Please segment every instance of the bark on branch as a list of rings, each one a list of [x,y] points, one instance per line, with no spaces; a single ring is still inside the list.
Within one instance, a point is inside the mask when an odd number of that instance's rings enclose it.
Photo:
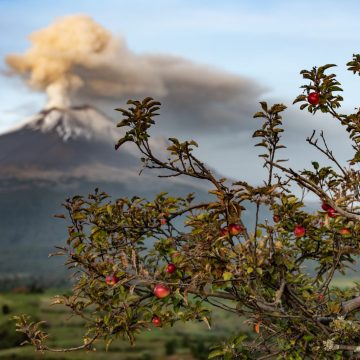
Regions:
[[[359,296],[355,298],[344,302],[342,302],[341,307],[341,312],[344,316],[345,315],[350,312],[359,308],[360,308],[360,296]]]

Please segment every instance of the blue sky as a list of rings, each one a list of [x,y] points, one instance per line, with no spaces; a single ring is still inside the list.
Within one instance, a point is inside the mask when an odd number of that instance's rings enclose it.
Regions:
[[[87,14],[114,34],[122,36],[131,50],[138,54],[147,53],[177,55],[195,62],[210,65],[228,73],[252,80],[267,90],[260,99],[254,99],[254,104],[263,99],[283,102],[288,105],[299,92],[299,86],[303,84],[299,73],[301,69],[332,62],[340,66],[336,71],[345,90],[344,110],[349,110],[358,105],[359,79],[346,71],[346,62],[350,60],[353,53],[360,53],[360,23],[358,19],[360,3],[354,0],[336,1],[307,1],[271,1],[259,0],[245,1],[155,0],[151,1],[93,0],[65,0],[55,3],[44,0],[0,0],[0,58],[10,53],[21,53],[29,47],[27,37],[31,32],[47,26],[58,17],[74,14]],[[229,133],[220,134],[208,133],[198,134],[202,147],[198,153],[213,166],[229,176],[237,176],[244,171],[242,165],[231,161],[222,161],[223,157],[233,160],[234,152],[245,151],[245,163],[250,166],[256,156],[254,150],[246,153],[246,148],[251,142],[248,138],[248,133],[232,133],[229,141]],[[45,95],[32,92],[19,79],[2,76],[0,80],[2,91],[0,103],[0,132],[26,117],[41,109],[45,101]],[[294,124],[288,127],[304,137],[313,130],[304,128],[314,120],[308,116],[296,113]],[[335,123],[320,119],[317,125],[328,130],[329,134],[335,138],[339,128]],[[301,149],[300,145],[292,150],[294,156]],[[2,69],[7,68],[2,61]],[[348,158],[344,151],[343,158]]]

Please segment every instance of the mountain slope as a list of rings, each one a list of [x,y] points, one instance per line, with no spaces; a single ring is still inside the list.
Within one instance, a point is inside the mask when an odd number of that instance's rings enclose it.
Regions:
[[[23,179],[42,179],[63,181],[69,177],[91,176],[90,167],[94,167],[94,172],[102,173],[95,169],[96,165],[121,168],[125,174],[130,168],[135,172],[139,165],[138,159],[132,154],[126,151],[118,152],[114,151],[114,144],[121,134],[111,121],[91,107],[64,109],[51,109],[40,113],[21,126],[0,136],[0,179],[18,178]]]
[[[0,135],[0,192],[4,181],[9,185],[9,180],[16,179],[60,183],[64,185],[80,179],[90,181],[97,181],[130,183],[137,188],[146,183],[145,189],[159,189],[159,180],[155,178],[155,173],[146,171],[139,177],[141,166],[137,149],[129,144],[115,151],[114,145],[120,137],[122,133],[111,120],[95,109],[89,106],[64,109],[53,108],[41,112],[23,124],[5,133]],[[198,188],[206,189],[202,182],[186,177],[168,179],[165,183],[183,184]],[[151,143],[154,153],[160,155],[166,148],[168,143],[163,139],[151,139]]]
[[[51,215],[63,212],[61,204],[66,198],[76,195],[86,195],[93,192],[96,187],[115,198],[137,195],[151,199],[160,191],[166,191],[176,196],[184,196],[191,192],[198,193],[200,201],[208,197],[208,184],[191,178],[181,177],[159,179],[154,171],[144,171],[140,177],[141,163],[136,149],[128,146],[115,151],[114,145],[121,136],[121,132],[112,121],[92,107],[85,106],[76,108],[62,109],[54,108],[41,112],[15,128],[0,135],[0,229],[2,229],[0,237],[0,279],[17,274],[22,279],[31,275],[51,277],[59,279],[65,276],[62,258],[48,258],[48,254],[54,251],[54,246],[65,244],[67,225],[63,220],[55,219]],[[163,139],[152,140],[154,152],[160,154],[167,145]]]

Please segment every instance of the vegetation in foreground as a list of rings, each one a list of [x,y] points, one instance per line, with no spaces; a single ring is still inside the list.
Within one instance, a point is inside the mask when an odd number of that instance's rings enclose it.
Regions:
[[[174,328],[159,328],[155,327],[139,336],[136,342],[136,346],[131,346],[127,340],[120,339],[114,342],[107,352],[101,344],[97,348],[96,352],[83,350],[75,353],[55,353],[47,352],[43,354],[37,354],[34,348],[30,346],[18,346],[27,338],[22,334],[15,332],[15,325],[11,318],[15,315],[21,313],[31,314],[34,319],[46,320],[46,329],[52,333],[48,343],[54,347],[72,347],[77,345],[79,337],[84,333],[84,321],[74,317],[69,317],[69,312],[65,306],[51,306],[52,296],[62,293],[62,289],[36,293],[0,293],[0,307],[2,311],[0,325],[0,359],[5,360],[25,360],[38,358],[43,360],[52,359],[111,359],[135,359],[139,360],[164,359],[206,359],[211,345],[233,335],[240,329],[246,333],[252,331],[251,326],[247,325],[243,320],[233,316],[220,309],[216,309],[212,328],[208,329],[205,323],[180,324]]]
[[[262,109],[253,116],[262,123],[252,136],[260,141],[256,145],[265,151],[260,156],[268,173],[263,183],[254,185],[240,180],[230,185],[223,179],[219,179],[193,154],[198,143],[169,138],[168,156],[160,158],[152,152],[149,132],[161,103],[149,98],[139,101],[128,101],[129,109],[119,109],[123,117],[118,126],[125,129],[125,134],[116,145],[116,150],[127,142],[136,144],[145,167],[158,170],[163,177],[186,176],[199,179],[212,185],[213,202],[195,202],[194,193],[184,197],[172,197],[163,192],[151,201],[137,197],[118,199],[111,203],[107,194],[97,190],[87,197],[75,196],[64,203],[68,215],[61,215],[69,221],[67,244],[59,247],[59,255],[67,256],[67,265],[77,271],[71,294],[57,297],[53,303],[64,305],[84,322],[83,344],[72,348],[53,348],[41,322],[32,322],[26,314],[17,317],[17,329],[40,351],[62,352],[85,349],[92,350],[101,338],[108,347],[116,339],[126,337],[132,345],[138,336],[154,328],[167,328],[182,322],[200,322],[210,325],[213,307],[218,306],[239,320],[244,316],[254,328],[254,336],[248,337],[238,328],[237,335],[212,347],[209,358],[230,359],[322,359],[359,358],[360,321],[357,314],[360,308],[359,283],[346,290],[329,286],[336,272],[346,274],[348,268],[360,254],[360,200],[358,164],[360,160],[360,111],[347,115],[339,112],[343,98],[338,94],[342,90],[335,74],[327,72],[336,65],[328,64],[300,72],[308,84],[302,86],[304,92],[293,101],[314,115],[319,111],[330,115],[331,121],[338,121],[348,133],[354,154],[345,165],[340,164],[327,143],[323,133],[311,135],[306,141],[326,159],[326,163],[312,162],[310,168],[296,171],[286,165],[286,160],[278,155],[285,147],[281,143],[285,105],[260,103]],[[309,213],[304,206],[303,197],[307,193],[315,195],[321,204],[317,212]],[[248,202],[255,206],[254,227],[244,224],[242,216]],[[354,74],[360,74],[360,55],[355,55],[347,65]],[[309,276],[305,264],[315,262],[315,276]],[[265,209],[272,213],[272,218],[262,221],[259,215]],[[180,218],[186,226],[185,230],[175,225]],[[304,195],[298,198],[294,192],[297,186]],[[151,239],[153,247],[145,248],[144,241]]]

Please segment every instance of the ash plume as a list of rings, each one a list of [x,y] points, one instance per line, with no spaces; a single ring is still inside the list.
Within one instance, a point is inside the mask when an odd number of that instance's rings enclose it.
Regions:
[[[82,15],[70,16],[58,20],[53,24],[46,28],[33,33],[28,37],[33,46],[22,55],[10,55],[6,57],[6,61],[13,71],[23,75],[30,87],[39,90],[46,90],[49,100],[47,107],[57,106],[58,107],[66,107],[70,105],[70,99],[71,93],[75,91],[84,84],[82,77],[78,75],[75,69],[78,66],[86,68],[95,68],[100,63],[104,62],[109,53],[113,52],[112,46],[115,46],[112,36],[108,31],[93,21],[90,17]]]
[[[113,109],[129,99],[151,96],[163,102],[164,112],[168,119],[167,124],[170,128],[187,128],[202,131],[217,131],[221,128],[236,129],[249,129],[248,119],[253,113],[260,95],[266,90],[251,79],[232,74],[179,57],[162,54],[136,54],[128,48],[124,39],[119,36],[115,36],[86,15],[73,15],[57,19],[53,24],[30,35],[31,48],[21,55],[8,55],[6,61],[14,74],[20,74],[30,87],[38,91],[46,91],[48,98],[47,108],[54,107],[67,107],[71,104],[76,105],[90,104],[98,107],[105,111],[111,109],[111,115],[114,115]]]

